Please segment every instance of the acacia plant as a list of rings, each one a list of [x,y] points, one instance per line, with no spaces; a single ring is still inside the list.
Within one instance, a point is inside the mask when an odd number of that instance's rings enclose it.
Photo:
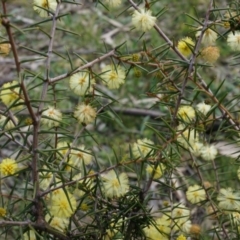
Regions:
[[[239,89],[240,13],[240,1],[227,2],[214,0],[202,1],[170,1],[97,0],[93,1],[57,0],[43,0],[19,1],[1,0],[0,57],[1,64],[0,93],[1,104],[0,117],[0,163],[0,227],[1,239],[86,239],[146,239],[153,240],[178,239],[240,239],[240,211],[238,143],[240,126],[238,118],[240,93]]]

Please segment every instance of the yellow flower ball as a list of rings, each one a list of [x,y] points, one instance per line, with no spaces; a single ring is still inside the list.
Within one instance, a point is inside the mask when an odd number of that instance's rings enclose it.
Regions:
[[[152,16],[152,14],[150,10],[141,9],[140,12],[136,10],[134,12],[132,16],[132,23],[136,28],[136,29],[140,30],[144,32],[148,31],[153,28],[154,25],[156,21],[156,17]]]
[[[191,106],[186,106],[188,105],[180,107],[177,113],[177,115],[179,118],[180,119],[184,121],[185,122],[191,122],[194,118],[195,120],[195,116],[196,116],[194,108]]]
[[[125,71],[121,66],[107,65],[102,70],[103,74],[101,74],[101,77],[106,85],[107,85],[109,89],[117,89],[125,82],[125,78],[126,76]]]
[[[43,110],[41,121],[42,124],[48,126],[49,128],[51,127],[55,127],[59,126],[62,119],[62,114],[59,110],[54,107],[49,106],[44,112]]]
[[[23,105],[18,105],[19,104],[24,102],[20,93],[21,90],[17,81],[13,81],[11,82],[5,83],[1,88],[0,93],[0,97],[2,101],[7,107],[11,107],[11,110],[15,110],[22,109],[23,107]],[[16,106],[17,104],[18,106]]]
[[[189,202],[191,202],[193,204],[198,203],[202,201],[206,200],[206,194],[205,190],[201,187],[198,185],[196,184],[192,186],[189,186],[187,192],[186,191],[186,196]]]
[[[0,208],[0,217],[5,217],[6,215],[6,209],[5,209],[1,207]]]
[[[178,42],[177,48],[182,55],[186,57],[187,57],[192,54],[192,49],[193,51],[194,45],[195,45],[193,40],[191,39],[193,38],[187,37],[186,37],[182,39]]]
[[[209,47],[204,48],[201,53],[201,56],[206,62],[213,63],[217,61],[220,55],[220,52],[218,47],[213,46],[209,46]]]
[[[114,170],[110,170],[110,171],[101,175],[101,177],[103,185],[103,191],[106,197],[112,198],[115,197],[120,197],[126,194],[129,189],[129,182],[128,177],[126,173],[121,173],[118,175],[116,174]]]
[[[90,104],[80,103],[76,108],[74,112],[74,117],[79,121],[77,122],[88,124],[94,122],[95,119],[97,114],[96,111],[97,110],[89,105]]]
[[[56,193],[51,195],[48,206],[49,207],[49,211],[54,217],[65,218],[69,218],[75,212],[77,205],[76,200],[73,195],[68,192],[66,192],[62,189],[59,189]]]
[[[12,175],[16,173],[18,169],[18,165],[14,159],[6,158],[5,160],[4,158],[0,164],[0,171],[3,176],[8,176]]]

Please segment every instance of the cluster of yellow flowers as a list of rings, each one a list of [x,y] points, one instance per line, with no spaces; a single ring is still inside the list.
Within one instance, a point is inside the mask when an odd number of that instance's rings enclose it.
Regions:
[[[95,81],[89,72],[85,71],[86,72],[79,72],[75,73],[71,76],[69,81],[70,89],[76,94],[80,96],[84,96],[88,93],[92,92]],[[120,87],[125,81],[126,75],[125,70],[121,66],[111,65],[106,65],[102,70],[102,74],[100,74],[100,77],[107,86],[111,89],[116,89]],[[145,32],[150,30],[154,25],[156,21],[156,17],[152,16],[151,11],[149,10],[140,9],[140,11],[135,10],[132,16],[132,23],[137,29]],[[74,116],[78,121],[80,123],[88,124],[93,122],[96,117],[96,109],[89,104],[81,103],[76,108],[74,112]],[[33,0],[33,6],[34,10],[42,17],[47,17],[52,15],[56,11],[57,5],[57,0]],[[59,110],[50,106],[43,112],[42,117],[43,115],[42,123],[49,127],[57,127],[62,120],[62,116]],[[122,0],[105,0],[106,5],[112,8],[120,6]]]
[[[136,28],[137,29],[145,32],[148,31],[154,27],[157,18],[153,16],[150,10],[140,9],[139,11],[135,10],[132,16],[132,23]],[[36,12],[42,17],[47,17],[54,13],[56,10],[57,5],[57,1],[55,0],[34,0],[33,3],[33,7]],[[107,6],[111,8],[115,8],[120,6],[122,2],[121,0],[104,0],[104,2]]]
[[[205,141],[201,141],[199,137],[199,133],[194,129],[193,128],[189,128],[187,124],[192,123],[195,119],[196,115],[196,111],[195,110],[192,106],[187,105],[179,108],[177,115],[180,121],[182,121],[182,122],[177,128],[178,135],[177,140],[184,148],[189,150],[193,155],[197,157],[201,156],[204,160],[209,161],[214,160],[216,157],[218,152],[215,146],[206,143],[202,143]],[[197,111],[204,116],[206,116],[210,110],[211,106],[207,104],[203,103],[199,103],[196,107]]]
[[[58,231],[65,232],[69,224],[70,217],[71,217],[76,210],[77,206],[77,203],[73,195],[66,190],[61,189],[54,191],[49,197],[48,195],[47,202],[48,212],[45,217],[45,221],[49,223],[50,226],[58,230]],[[23,234],[24,239],[28,240],[33,239],[37,239],[36,234],[37,234],[34,230],[30,230]]]
[[[203,48],[200,55],[204,61],[209,62],[207,63],[212,63],[216,62],[220,55],[220,53],[219,48],[215,46],[215,44],[217,37],[217,33],[210,28],[207,28],[204,32],[202,37],[202,41],[201,42],[203,46]],[[185,56],[187,57],[191,55],[194,49],[195,45],[193,39],[189,37],[185,37],[179,41],[177,47],[180,52]],[[197,29],[196,38],[200,38],[202,28],[200,27],[201,28]]]
[[[89,166],[93,161],[93,153],[83,144],[72,146],[69,142],[61,141],[55,145],[56,151],[56,158],[50,163],[56,166],[60,161],[64,166],[61,170],[61,177],[67,174],[72,176],[68,179],[77,181],[76,185],[80,185],[89,188],[87,194],[91,195],[91,188],[96,185],[95,179],[99,180],[98,195],[102,193],[104,197],[103,202],[107,200],[117,201],[119,197],[127,199],[130,188],[129,177],[127,173],[118,171],[112,167],[109,171],[97,173],[98,178],[81,180],[85,176]],[[46,166],[41,166],[39,173],[40,189],[44,191],[48,189],[52,190],[45,198],[45,220],[54,228],[63,233],[70,224],[70,218],[79,210],[85,211],[89,208],[87,200],[81,198],[86,192],[74,185],[70,187],[54,190],[50,188],[64,184],[61,179],[57,176]],[[198,103],[194,109],[191,105],[181,106],[177,112],[177,116],[180,123],[177,128],[177,141],[195,157],[200,157],[207,161],[213,161],[218,153],[214,145],[207,144],[205,139],[201,139],[200,133],[193,128],[198,116],[207,116],[211,110],[211,106],[205,103]],[[171,207],[167,207],[163,215],[143,229],[147,239],[151,240],[162,239],[169,239],[172,233],[176,235],[178,240],[184,240],[193,232],[199,230],[193,230],[190,208],[186,207],[183,203],[177,203],[173,202]],[[111,89],[118,89],[126,82],[126,70],[118,64],[108,64],[102,68],[98,75],[86,70],[73,73],[69,79],[69,86],[72,92],[83,99],[89,95],[94,95],[94,88],[97,80]],[[167,164],[157,162],[154,158],[155,148],[153,140],[145,138],[136,141],[132,146],[132,153],[134,160],[148,159],[146,170],[147,179],[151,177],[155,180],[160,180],[167,168]],[[240,226],[240,195],[231,188],[221,188],[217,196],[217,206],[224,214],[228,214],[233,223]],[[196,40],[202,35],[201,46],[199,56],[208,63],[215,63],[221,54],[216,44],[218,35],[213,27],[209,26],[202,34],[202,26],[196,30]],[[21,110],[24,105],[24,99],[17,80],[2,86],[0,93],[1,100],[9,110]],[[132,16],[132,25],[137,30],[144,32],[149,31],[156,26],[157,17],[153,16],[151,11],[146,7],[139,10],[134,10]],[[80,123],[85,125],[93,123],[97,116],[97,110],[89,100],[77,104],[73,113],[74,118]],[[59,127],[62,122],[63,114],[56,106],[48,106],[41,112],[41,123],[48,128]],[[33,8],[42,18],[52,17],[61,1],[53,0],[33,0]],[[189,203],[199,205],[208,199],[206,189],[197,184],[187,187],[186,198]],[[9,158],[1,160],[0,167],[1,178],[5,178],[18,174],[20,169],[19,164],[16,160]],[[189,37],[185,37],[178,42],[177,47],[180,53],[187,57],[193,53],[195,46],[195,41]],[[0,115],[0,127],[4,130],[9,130],[15,128],[19,121],[15,116]],[[234,50],[240,50],[240,31],[228,34],[227,43]],[[118,232],[117,228],[127,219],[119,218],[115,226],[109,225],[105,232],[107,239],[112,239]],[[115,8],[121,5],[122,0],[102,0],[107,7]],[[0,44],[0,54],[5,55],[9,54],[11,48],[8,43]],[[30,230],[24,234],[24,239],[37,239],[37,232]],[[0,217],[4,217],[8,214],[5,208],[0,207]],[[92,174],[91,170],[86,174]]]
[[[86,72],[79,72],[77,73],[76,73],[71,76],[69,81],[70,85],[70,89],[76,94],[80,96],[84,96],[87,93],[93,91],[93,88],[95,81],[93,78],[91,78],[90,74]],[[106,65],[102,70],[101,78],[105,84],[110,88],[108,89],[116,89],[120,87],[120,85],[124,83],[125,79],[126,76],[125,71],[122,67],[118,66],[110,65]]]
[[[10,158],[6,158],[2,160],[0,164],[0,178],[3,178],[15,175],[20,169],[18,163],[17,164],[16,160]],[[6,216],[7,212],[6,208],[0,207],[0,218],[2,218]]]
[[[97,114],[95,107],[94,109],[90,104],[80,103],[76,108],[74,112],[74,116],[78,121],[80,123],[88,124],[94,122],[95,119]],[[62,121],[62,114],[60,110],[55,108],[55,107],[50,106],[49,105],[47,109],[43,111],[42,116],[41,123],[50,128],[53,127],[58,127]]]
[[[229,187],[230,188],[220,188],[220,189],[217,196],[218,205],[217,203],[215,207],[210,206],[206,209],[209,216],[210,217],[216,218],[217,216],[218,209],[220,210],[222,215],[224,215],[226,219],[231,222],[232,225],[237,227],[238,231],[240,230],[240,213],[239,215],[240,207],[240,196],[238,191],[234,191],[233,189]],[[203,198],[203,194],[200,193],[202,199],[204,200]],[[197,191],[202,191],[200,187]]]
[[[220,55],[220,51],[218,47],[216,45],[216,41],[218,37],[218,34],[214,28],[208,27],[204,32],[202,36],[202,39],[201,43],[203,47],[200,52],[200,56],[201,56],[203,60],[209,63],[213,63],[217,61]],[[193,39],[189,37],[186,37],[181,39],[178,43],[177,47],[178,49],[184,56],[189,57],[193,52],[195,45],[195,43]],[[239,51],[240,49],[240,31],[231,31],[227,36],[227,43],[232,50],[235,51]],[[239,21],[237,13],[231,13],[228,19],[232,18],[232,20],[237,19],[235,20]],[[198,39],[202,33],[201,34],[202,28],[203,27],[199,27],[197,30],[196,35],[196,39]]]
[[[171,232],[179,233],[178,239],[186,239],[185,235],[192,233],[192,229],[194,225],[191,223],[190,218],[190,211],[184,204],[180,203],[181,204],[174,204],[170,210],[164,213],[165,214],[161,217],[156,219],[155,220],[152,224],[147,227],[143,229],[145,233],[147,238],[151,240],[159,239],[168,240]]]
[[[132,147],[132,153],[134,158],[142,158],[142,159],[146,158],[153,157],[153,152],[154,142],[146,138],[142,139],[138,139],[137,142],[134,143]],[[146,172],[148,175],[148,176],[153,178],[154,179],[160,179],[162,176],[166,167],[164,164],[160,163],[156,165],[154,159],[153,159],[152,163],[149,163],[146,168]]]

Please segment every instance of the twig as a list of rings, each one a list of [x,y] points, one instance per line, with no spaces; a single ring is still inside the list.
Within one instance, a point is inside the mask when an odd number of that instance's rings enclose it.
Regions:
[[[2,24],[6,29],[8,36],[9,40],[12,50],[15,62],[16,69],[19,76],[21,68],[20,67],[20,63],[18,57],[18,55],[15,42],[11,31],[11,25],[9,20],[5,17],[3,18],[2,19]],[[6,2],[7,1],[2,1],[3,11],[4,15],[7,15]]]
[[[58,2],[56,10],[52,18],[52,25],[49,44],[46,62],[46,78],[43,87],[41,95],[41,99],[36,115],[35,121],[33,127],[33,149],[32,170],[32,178],[33,184],[35,191],[35,195],[34,200],[36,211],[37,218],[36,222],[40,224],[44,222],[44,217],[42,201],[40,196],[41,194],[39,183],[38,161],[38,134],[40,125],[41,113],[42,110],[44,105],[44,100],[46,96],[49,84],[49,76],[51,60],[54,39],[56,28],[58,15],[59,13],[61,3],[59,2]]]
[[[115,53],[115,49],[113,49],[113,50],[94,60],[78,68],[72,72],[63,74],[57,77],[53,78],[49,78],[49,83],[51,83],[51,84],[66,78],[78,72],[93,66],[95,64],[102,61],[107,58],[113,56]]]

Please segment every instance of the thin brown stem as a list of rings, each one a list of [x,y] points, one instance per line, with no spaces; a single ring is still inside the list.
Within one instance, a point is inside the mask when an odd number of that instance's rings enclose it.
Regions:
[[[6,17],[3,17],[2,20],[2,25],[5,27],[9,40],[13,54],[16,68],[18,74],[19,76],[20,72],[21,69],[19,60],[16,46],[13,35],[11,29],[11,25],[9,19]],[[7,15],[6,1],[2,1],[3,12],[5,16]]]
[[[49,81],[51,84],[66,78],[78,72],[91,67],[97,63],[98,63],[104,60],[105,59],[115,55],[115,51],[114,49],[109,52],[98,58],[97,58],[94,60],[78,68],[72,72],[63,74],[59,76],[54,78],[50,78]]]
[[[40,126],[41,112],[43,108],[45,99],[49,85],[49,74],[50,70],[51,58],[53,47],[54,38],[56,29],[57,22],[57,18],[59,13],[60,5],[58,2],[57,7],[55,13],[52,18],[52,26],[48,50],[46,62],[46,78],[44,82],[42,91],[41,96],[41,101],[37,111],[35,121],[33,125],[33,152],[32,169],[33,187],[34,185],[35,195],[34,200],[36,212],[37,222],[38,223],[40,224],[44,222],[44,218],[43,207],[41,197],[40,198],[41,194],[39,183],[38,161],[38,140],[39,136],[38,133]]]

